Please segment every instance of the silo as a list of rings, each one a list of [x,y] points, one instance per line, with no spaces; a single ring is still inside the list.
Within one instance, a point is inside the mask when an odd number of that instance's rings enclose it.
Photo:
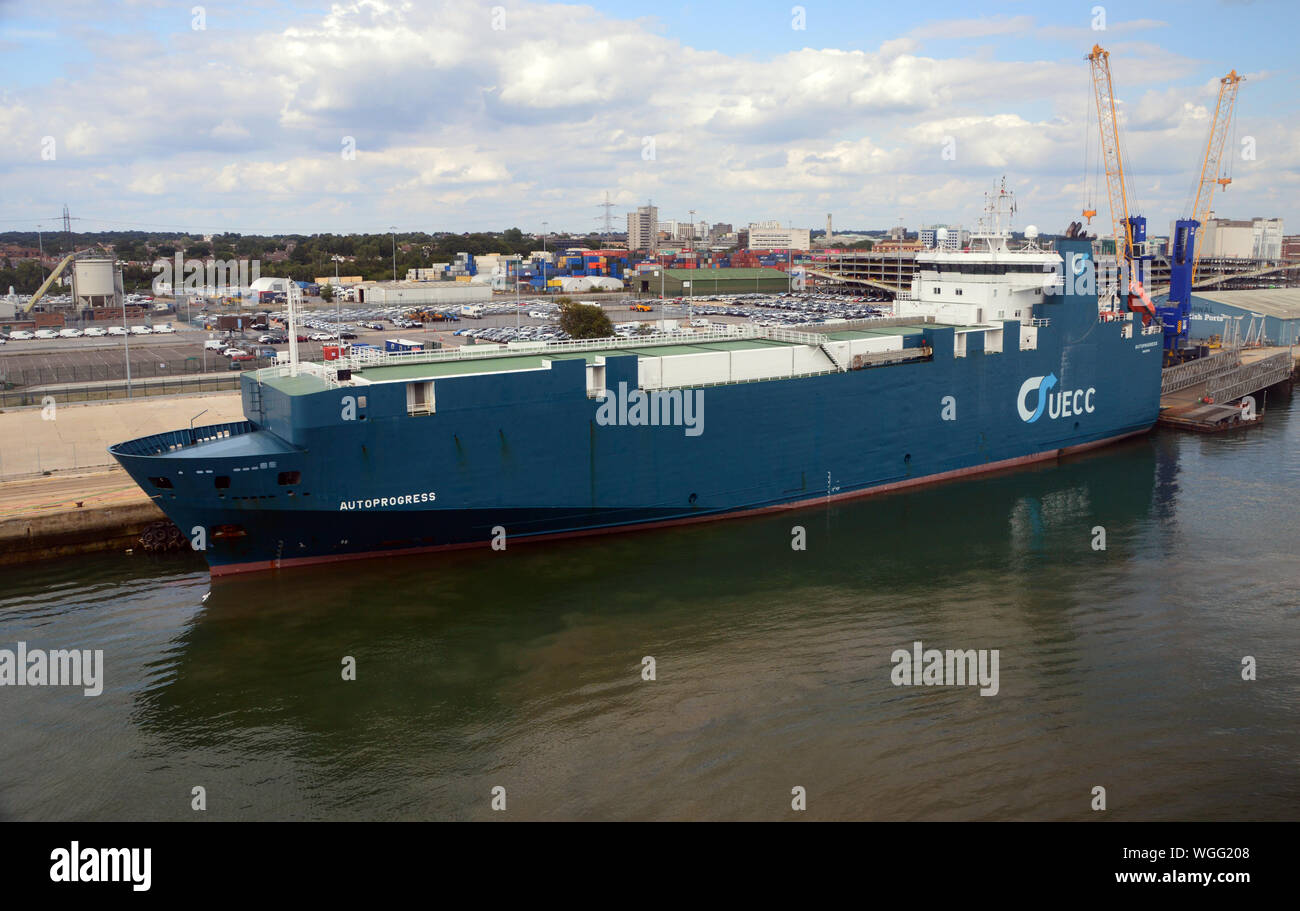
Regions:
[[[79,258],[73,262],[73,285],[75,305],[77,310],[115,305],[116,277],[115,260],[105,257],[95,258]]]

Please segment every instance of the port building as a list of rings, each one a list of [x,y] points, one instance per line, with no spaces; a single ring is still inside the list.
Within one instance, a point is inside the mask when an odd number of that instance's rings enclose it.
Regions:
[[[1300,288],[1213,291],[1209,290],[1193,291],[1188,334],[1193,338],[1206,339],[1216,335],[1246,343],[1261,341],[1280,346],[1300,344]]]
[[[783,271],[771,268],[727,268],[709,269],[660,267],[641,270],[631,278],[631,291],[653,296],[680,297],[722,294],[777,293],[790,290],[791,277]]]

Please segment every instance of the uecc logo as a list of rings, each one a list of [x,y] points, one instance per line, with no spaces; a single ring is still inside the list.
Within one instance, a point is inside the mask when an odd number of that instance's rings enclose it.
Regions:
[[[1046,376],[1031,377],[1022,384],[1018,395],[1017,406],[1021,419],[1028,423],[1034,423],[1046,413],[1052,419],[1086,413],[1091,413],[1095,411],[1093,400],[1096,391],[1093,386],[1086,389],[1062,390],[1052,395],[1051,391],[1059,382],[1053,373]],[[1037,392],[1036,406],[1032,411],[1027,404],[1027,399],[1036,388]]]

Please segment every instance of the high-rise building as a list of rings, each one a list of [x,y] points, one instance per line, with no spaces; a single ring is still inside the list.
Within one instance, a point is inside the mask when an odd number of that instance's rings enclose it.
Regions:
[[[656,246],[659,229],[657,207],[650,205],[640,207],[634,212],[629,212],[627,216],[628,230],[628,238],[627,242],[629,250],[653,250]]]

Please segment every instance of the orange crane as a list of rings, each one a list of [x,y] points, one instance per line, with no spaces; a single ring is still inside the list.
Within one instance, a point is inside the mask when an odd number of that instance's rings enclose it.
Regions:
[[[1194,356],[1194,348],[1189,344],[1192,290],[1202,249],[1197,232],[1206,224],[1215,187],[1231,184],[1231,176],[1219,176],[1227,134],[1232,120],[1238,87],[1243,79],[1234,70],[1221,79],[1214,116],[1211,123],[1199,180],[1196,185],[1190,218],[1179,218],[1175,223],[1170,252],[1170,287],[1166,305],[1158,309],[1165,326],[1165,362],[1167,366],[1182,362]]]
[[[1234,70],[1220,80],[1220,86],[1214,116],[1211,124],[1200,177],[1191,214],[1191,218],[1203,227],[1207,221],[1214,192],[1216,186],[1227,187],[1232,181],[1231,176],[1220,174],[1225,142],[1234,114],[1239,84],[1245,79]],[[1202,251],[1198,243],[1194,253],[1191,282],[1195,283],[1196,270]]]
[[[1156,315],[1154,305],[1140,283],[1147,273],[1149,257],[1145,250],[1146,220],[1144,216],[1129,214],[1129,195],[1121,150],[1118,120],[1109,65],[1109,53],[1096,44],[1087,58],[1090,63],[1101,141],[1099,150],[1106,170],[1106,179],[1117,259],[1127,265],[1130,277],[1126,296],[1129,308],[1147,311],[1147,321]],[[1089,218],[1097,213],[1092,209],[1085,209],[1083,215]]]

